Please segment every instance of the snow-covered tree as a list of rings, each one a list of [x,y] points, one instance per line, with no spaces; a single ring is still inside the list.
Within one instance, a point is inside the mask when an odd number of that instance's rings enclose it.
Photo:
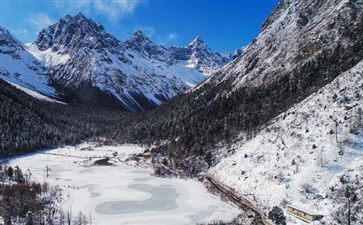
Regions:
[[[17,166],[16,165],[14,172],[14,179],[17,183],[21,183],[25,182],[25,178],[24,177],[21,169]]]

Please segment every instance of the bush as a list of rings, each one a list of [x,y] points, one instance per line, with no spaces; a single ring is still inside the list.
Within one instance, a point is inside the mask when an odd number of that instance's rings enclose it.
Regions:
[[[277,206],[274,206],[272,210],[268,213],[268,218],[272,220],[276,225],[286,225],[286,218],[284,214],[282,209]]]

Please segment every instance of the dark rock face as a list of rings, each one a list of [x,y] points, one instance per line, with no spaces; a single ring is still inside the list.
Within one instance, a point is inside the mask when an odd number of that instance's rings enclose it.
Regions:
[[[97,159],[94,163],[94,165],[109,166],[114,165],[108,161],[111,159],[108,157],[106,157],[106,158],[98,160]]]
[[[171,46],[169,49],[170,55],[172,59],[176,59],[185,61],[189,59],[192,54],[192,50],[189,48],[185,47],[181,47]]]
[[[0,53],[2,54],[6,54],[15,53],[16,50],[25,50],[22,44],[18,41],[5,29],[1,27],[0,28],[0,47],[3,47],[0,49]],[[6,47],[8,48],[6,49],[2,49]]]
[[[140,30],[138,30],[133,33],[125,43],[127,47],[127,49],[130,49],[138,53],[147,58],[164,58],[167,53],[167,49],[164,47],[160,45],[155,44]]]
[[[299,24],[302,26],[304,26],[308,24],[309,20],[305,15],[301,14],[299,14],[299,18],[297,22]]]

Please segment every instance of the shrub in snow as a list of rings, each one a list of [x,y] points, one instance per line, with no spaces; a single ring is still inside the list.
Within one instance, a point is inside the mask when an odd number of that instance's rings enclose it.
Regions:
[[[268,213],[268,218],[272,220],[276,225],[286,225],[286,218],[284,214],[282,209],[277,206],[274,206],[272,210]]]
[[[301,186],[303,193],[310,194],[314,194],[317,190],[311,185],[306,183]]]
[[[341,179],[339,179],[342,184],[346,184],[349,183],[349,177],[347,175],[343,174],[340,178]]]

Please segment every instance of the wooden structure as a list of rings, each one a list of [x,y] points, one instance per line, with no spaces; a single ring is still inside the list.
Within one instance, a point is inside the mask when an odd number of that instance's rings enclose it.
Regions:
[[[321,219],[324,216],[320,214],[307,209],[305,209],[302,207],[297,206],[293,206],[289,205],[287,209],[287,213],[303,221],[308,223],[311,222]]]
[[[201,174],[211,185],[223,194],[232,202],[236,205],[244,210],[250,210],[257,214],[261,219],[262,224],[267,225],[272,225],[272,223],[268,220],[263,212],[262,212],[255,206],[250,202],[242,197],[237,195],[235,191],[231,188],[219,182],[210,175],[208,174]]]

